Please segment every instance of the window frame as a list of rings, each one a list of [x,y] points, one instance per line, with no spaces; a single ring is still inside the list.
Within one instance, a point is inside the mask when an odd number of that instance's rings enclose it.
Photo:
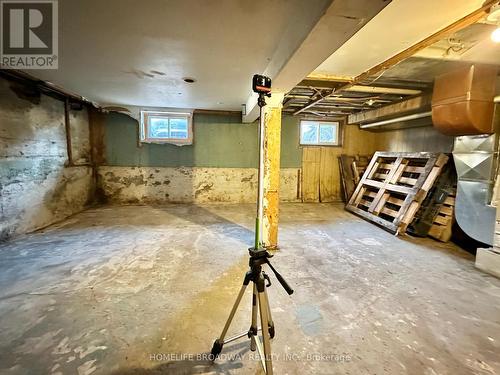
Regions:
[[[193,142],[193,129],[192,124],[193,116],[192,112],[171,111],[141,110],[140,115],[140,143],[172,144],[181,146],[184,145],[191,145]],[[159,137],[149,137],[150,120],[153,118],[164,118],[169,120],[172,119],[181,118],[187,120],[187,138]],[[169,133],[170,131],[170,123],[169,125]]]
[[[323,120],[316,118],[301,118],[299,122],[299,146],[302,147],[342,147],[342,121],[338,120]],[[302,143],[302,124],[305,122],[314,122],[318,123],[318,143]],[[319,142],[320,128],[321,124],[336,125],[336,143],[324,142]]]

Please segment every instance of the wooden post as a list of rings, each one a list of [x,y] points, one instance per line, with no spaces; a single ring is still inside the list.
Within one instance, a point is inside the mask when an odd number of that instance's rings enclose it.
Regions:
[[[272,98],[267,98],[267,105],[264,109],[265,123],[264,148],[264,200],[263,241],[267,249],[277,249],[278,245],[279,198],[280,170],[281,117],[282,105],[284,94],[272,92]]]

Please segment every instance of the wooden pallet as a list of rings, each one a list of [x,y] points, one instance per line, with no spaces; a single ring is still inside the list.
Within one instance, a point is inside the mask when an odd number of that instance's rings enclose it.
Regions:
[[[343,193],[343,198],[344,202],[348,202],[361,178],[365,171],[369,163],[370,156],[362,155],[349,155],[343,154],[338,157],[340,169],[340,173],[342,185]]]
[[[456,187],[456,172],[453,167],[453,163],[448,162],[443,168],[439,176],[436,180],[433,186],[422,203],[412,222],[407,229],[407,233],[417,236],[422,237],[428,236],[429,231],[433,225],[434,221],[446,199],[450,194],[454,194]]]
[[[347,210],[383,227],[389,231],[396,234],[405,233],[407,227],[411,222],[422,202],[448,160],[448,156],[440,153],[410,153],[376,152],[357,186],[346,207]]]
[[[427,235],[438,240],[442,242],[447,242],[451,239],[452,233],[452,229],[454,218],[454,212],[456,193],[456,189],[454,189],[453,193],[448,196],[443,203]]]

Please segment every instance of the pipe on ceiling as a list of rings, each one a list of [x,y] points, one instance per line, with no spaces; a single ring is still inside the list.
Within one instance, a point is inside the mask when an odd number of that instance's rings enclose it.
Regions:
[[[399,117],[386,120],[360,125],[360,129],[365,129],[370,128],[377,127],[394,123],[398,122],[405,121],[413,120],[426,117],[430,117],[432,114],[431,110],[427,112],[425,112],[407,115]]]

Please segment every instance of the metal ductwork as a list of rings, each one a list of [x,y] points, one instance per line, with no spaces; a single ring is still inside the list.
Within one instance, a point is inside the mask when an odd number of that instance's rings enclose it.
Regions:
[[[493,120],[495,107],[494,100],[496,85],[497,71],[496,67],[473,65],[436,77],[432,101],[432,117],[434,126],[444,134],[457,136],[454,144],[453,155],[458,177],[455,213],[457,223],[466,234],[476,240],[492,246],[493,243],[496,214],[496,208],[491,205],[491,201],[496,173],[498,149],[498,136],[494,132]]]
[[[432,101],[432,118],[434,126],[441,132],[448,135],[468,135],[489,134],[493,133],[493,125],[494,100],[496,85],[497,70],[495,66],[473,65],[441,75],[435,79]]]
[[[453,155],[458,177],[455,216],[458,224],[469,237],[489,245],[493,245],[496,208],[491,205],[491,201],[496,169],[498,135],[461,136],[455,139]]]

